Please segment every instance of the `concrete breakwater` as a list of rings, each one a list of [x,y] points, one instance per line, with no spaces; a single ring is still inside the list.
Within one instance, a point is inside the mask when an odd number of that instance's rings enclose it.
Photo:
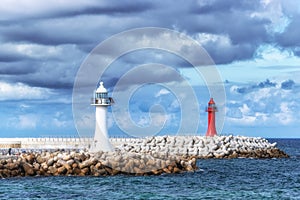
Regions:
[[[127,152],[141,153],[158,152],[168,155],[194,156],[198,158],[226,158],[249,157],[262,158],[285,157],[289,156],[277,148],[275,143],[273,144],[269,143],[265,138],[256,137],[234,136],[230,135],[228,136],[217,136],[213,137],[197,136],[160,136],[144,138],[109,138],[112,145]],[[0,141],[0,155],[7,154],[8,148],[13,148],[13,152],[20,151],[23,149],[89,149],[90,145],[92,142],[92,138],[1,138]]]
[[[51,152],[47,151],[27,153],[23,153],[17,156],[2,156],[0,160],[0,177],[4,178],[22,176],[101,176],[105,176],[121,174],[134,175],[158,175],[164,173],[179,173],[185,171],[193,171],[197,169],[196,164],[196,158],[192,157],[186,158],[175,156],[167,156],[156,153],[151,154],[120,152],[121,151],[109,152],[100,152],[93,154],[80,150],[80,152],[76,151],[57,151]]]
[[[236,158],[241,157],[264,158],[284,158],[289,157],[287,154],[276,147],[276,143],[270,144],[266,139],[258,137],[254,137],[234,136],[231,135],[227,136],[217,136],[213,137],[197,136],[162,136],[152,137],[137,139],[133,139],[126,142],[118,146],[121,150],[129,152],[144,153],[159,152],[168,155],[193,156],[197,158]]]

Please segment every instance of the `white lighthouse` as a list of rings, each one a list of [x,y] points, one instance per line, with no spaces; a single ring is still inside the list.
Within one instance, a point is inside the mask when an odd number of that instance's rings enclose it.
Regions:
[[[113,151],[113,147],[110,142],[109,139],[107,129],[107,124],[106,120],[107,108],[109,106],[113,103],[113,99],[110,97],[108,97],[108,93],[106,89],[103,85],[103,82],[100,82],[100,86],[97,89],[94,94],[94,98],[92,98],[92,103],[90,104],[96,106],[96,111],[95,113],[96,117],[96,121],[94,139],[90,149],[91,152],[106,151]]]

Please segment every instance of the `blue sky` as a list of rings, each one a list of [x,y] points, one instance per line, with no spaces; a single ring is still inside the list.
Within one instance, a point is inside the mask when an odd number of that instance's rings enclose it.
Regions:
[[[217,125],[223,134],[271,137],[299,137],[300,123],[300,27],[300,7],[298,2],[293,0],[279,1],[266,0],[242,1],[231,0],[225,1],[218,0],[180,1],[96,1],[91,0],[65,1],[50,1],[46,2],[30,0],[25,1],[3,0],[0,9],[0,137],[53,137],[87,135],[93,134],[94,122],[94,108],[88,105],[94,91],[88,91],[81,98],[86,110],[78,121],[73,119],[72,101],[73,87],[76,80],[94,48],[115,35],[133,29],[147,27],[159,27],[180,33],[190,38],[203,47],[215,64],[213,68],[217,69],[226,95],[225,102],[215,102],[225,113],[219,112],[217,116],[225,122]],[[116,103],[113,108],[109,108],[108,117],[109,134],[118,136],[126,134],[139,136],[139,131],[149,134],[146,130],[153,130],[157,134],[181,134],[190,133],[205,134],[207,119],[205,107],[211,95],[204,77],[196,73],[199,66],[194,66],[181,57],[158,48],[156,49],[142,49],[126,53],[114,60],[99,79],[103,80],[110,93],[115,99]],[[168,40],[148,35],[139,38],[117,41],[105,51],[99,53],[107,58],[123,47],[133,47],[132,41],[143,43],[152,42],[159,46]],[[129,104],[121,99],[130,92]],[[140,71],[130,74],[134,68]],[[191,47],[186,42],[185,47]],[[95,64],[101,65],[101,60]],[[92,86],[96,88],[97,82]]]

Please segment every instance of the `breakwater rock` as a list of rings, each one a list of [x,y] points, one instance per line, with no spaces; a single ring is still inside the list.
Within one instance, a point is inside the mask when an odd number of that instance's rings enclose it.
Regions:
[[[164,173],[178,173],[186,171],[193,171],[197,169],[196,164],[196,158],[193,157],[185,158],[177,156],[167,156],[157,153],[150,154],[121,152],[120,151],[110,152],[100,152],[93,154],[83,151],[78,152],[74,151],[56,151],[52,152],[46,151],[41,152],[23,153],[17,156],[2,156],[0,160],[0,177],[4,178],[20,176],[99,176],[105,176],[121,174],[132,175],[158,175]]]
[[[231,135],[227,136],[217,136],[213,137],[197,136],[160,136],[137,139],[133,139],[122,144],[117,147],[124,151],[140,153],[146,153],[159,152],[167,155],[188,156],[186,157],[192,156],[203,159],[210,158],[236,158],[240,157],[263,158],[283,158],[290,157],[284,152],[276,147],[277,143],[269,143],[266,139],[258,137],[254,137],[234,136]]]

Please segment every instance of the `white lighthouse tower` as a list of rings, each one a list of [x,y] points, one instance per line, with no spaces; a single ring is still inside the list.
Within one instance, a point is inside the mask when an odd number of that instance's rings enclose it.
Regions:
[[[96,124],[95,129],[94,140],[91,146],[90,150],[91,152],[106,151],[113,151],[113,147],[110,142],[109,139],[107,129],[107,124],[106,120],[107,108],[109,105],[110,107],[114,100],[110,97],[108,97],[108,93],[106,89],[103,85],[103,82],[100,82],[100,85],[97,89],[94,94],[94,98],[92,98],[92,103],[90,104],[96,106],[96,113],[95,111],[96,119]]]

